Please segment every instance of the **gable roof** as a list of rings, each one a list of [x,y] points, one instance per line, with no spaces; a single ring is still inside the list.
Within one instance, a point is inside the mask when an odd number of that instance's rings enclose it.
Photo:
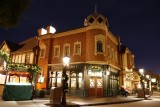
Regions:
[[[38,47],[38,41],[36,36],[31,38],[30,38],[18,44],[21,46],[21,47],[15,51],[11,53],[15,53],[24,52],[33,51],[33,50],[37,45]]]
[[[10,41],[6,40],[4,40],[0,46],[1,49],[4,45],[5,43],[7,45],[11,52],[16,50],[21,47],[20,45]]]

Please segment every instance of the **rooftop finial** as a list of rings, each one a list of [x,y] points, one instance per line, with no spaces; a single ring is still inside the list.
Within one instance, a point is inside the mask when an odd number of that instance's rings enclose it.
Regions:
[[[95,13],[97,13],[97,1],[95,4]]]

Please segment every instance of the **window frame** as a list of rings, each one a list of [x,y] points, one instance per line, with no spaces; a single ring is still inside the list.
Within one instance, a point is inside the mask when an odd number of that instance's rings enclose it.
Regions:
[[[39,58],[45,58],[46,54],[46,44],[45,46],[44,44],[40,46],[40,53]]]
[[[74,43],[74,55],[81,55],[81,42],[77,41]],[[79,52],[77,52],[77,47],[75,46],[79,45]]]
[[[69,43],[65,43],[63,47],[63,56],[70,56],[70,44]],[[68,47],[68,52],[66,52],[66,47]]]
[[[105,54],[106,49],[105,51],[106,36],[105,35],[99,34],[97,35],[95,35],[95,53],[94,51],[95,55],[100,54],[106,55]],[[102,47],[102,52],[99,52],[97,49],[97,43],[99,40],[102,44],[101,43]]]
[[[56,57],[60,57],[60,45],[56,45],[55,47],[54,45],[54,55],[52,56]],[[58,55],[56,50],[56,49],[58,49]]]

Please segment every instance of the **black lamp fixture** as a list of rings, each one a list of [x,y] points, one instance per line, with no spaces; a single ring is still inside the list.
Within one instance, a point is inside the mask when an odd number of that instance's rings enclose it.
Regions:
[[[143,98],[146,99],[145,94],[145,88],[143,80],[144,82],[144,69],[139,69],[140,75],[140,81],[142,88],[143,94]]]
[[[62,105],[66,105],[66,92],[68,92],[68,82],[67,84],[68,79],[68,75],[66,74],[68,66],[69,66],[70,58],[71,57],[66,56],[64,57],[63,58],[63,65],[64,65],[62,73],[62,98],[61,103]]]

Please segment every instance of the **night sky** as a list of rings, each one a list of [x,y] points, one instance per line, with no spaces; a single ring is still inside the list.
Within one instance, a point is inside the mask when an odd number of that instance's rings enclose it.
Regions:
[[[127,46],[130,50],[135,56],[135,68],[143,68],[146,70],[152,70],[156,72],[160,73],[160,26],[160,0],[32,0],[31,4],[29,8],[23,15],[21,18],[18,26],[12,29],[4,30],[6,29],[0,29],[0,43],[4,40],[8,40],[13,42],[18,43],[24,40],[37,35],[37,30],[42,27],[46,28],[49,24],[56,28],[57,32],[64,31],[69,29],[73,29],[77,28],[82,27],[84,23],[84,19],[89,15],[95,11],[95,4],[97,4],[97,12],[102,14],[108,19],[110,31],[115,35],[119,35],[121,39],[121,43]]]

